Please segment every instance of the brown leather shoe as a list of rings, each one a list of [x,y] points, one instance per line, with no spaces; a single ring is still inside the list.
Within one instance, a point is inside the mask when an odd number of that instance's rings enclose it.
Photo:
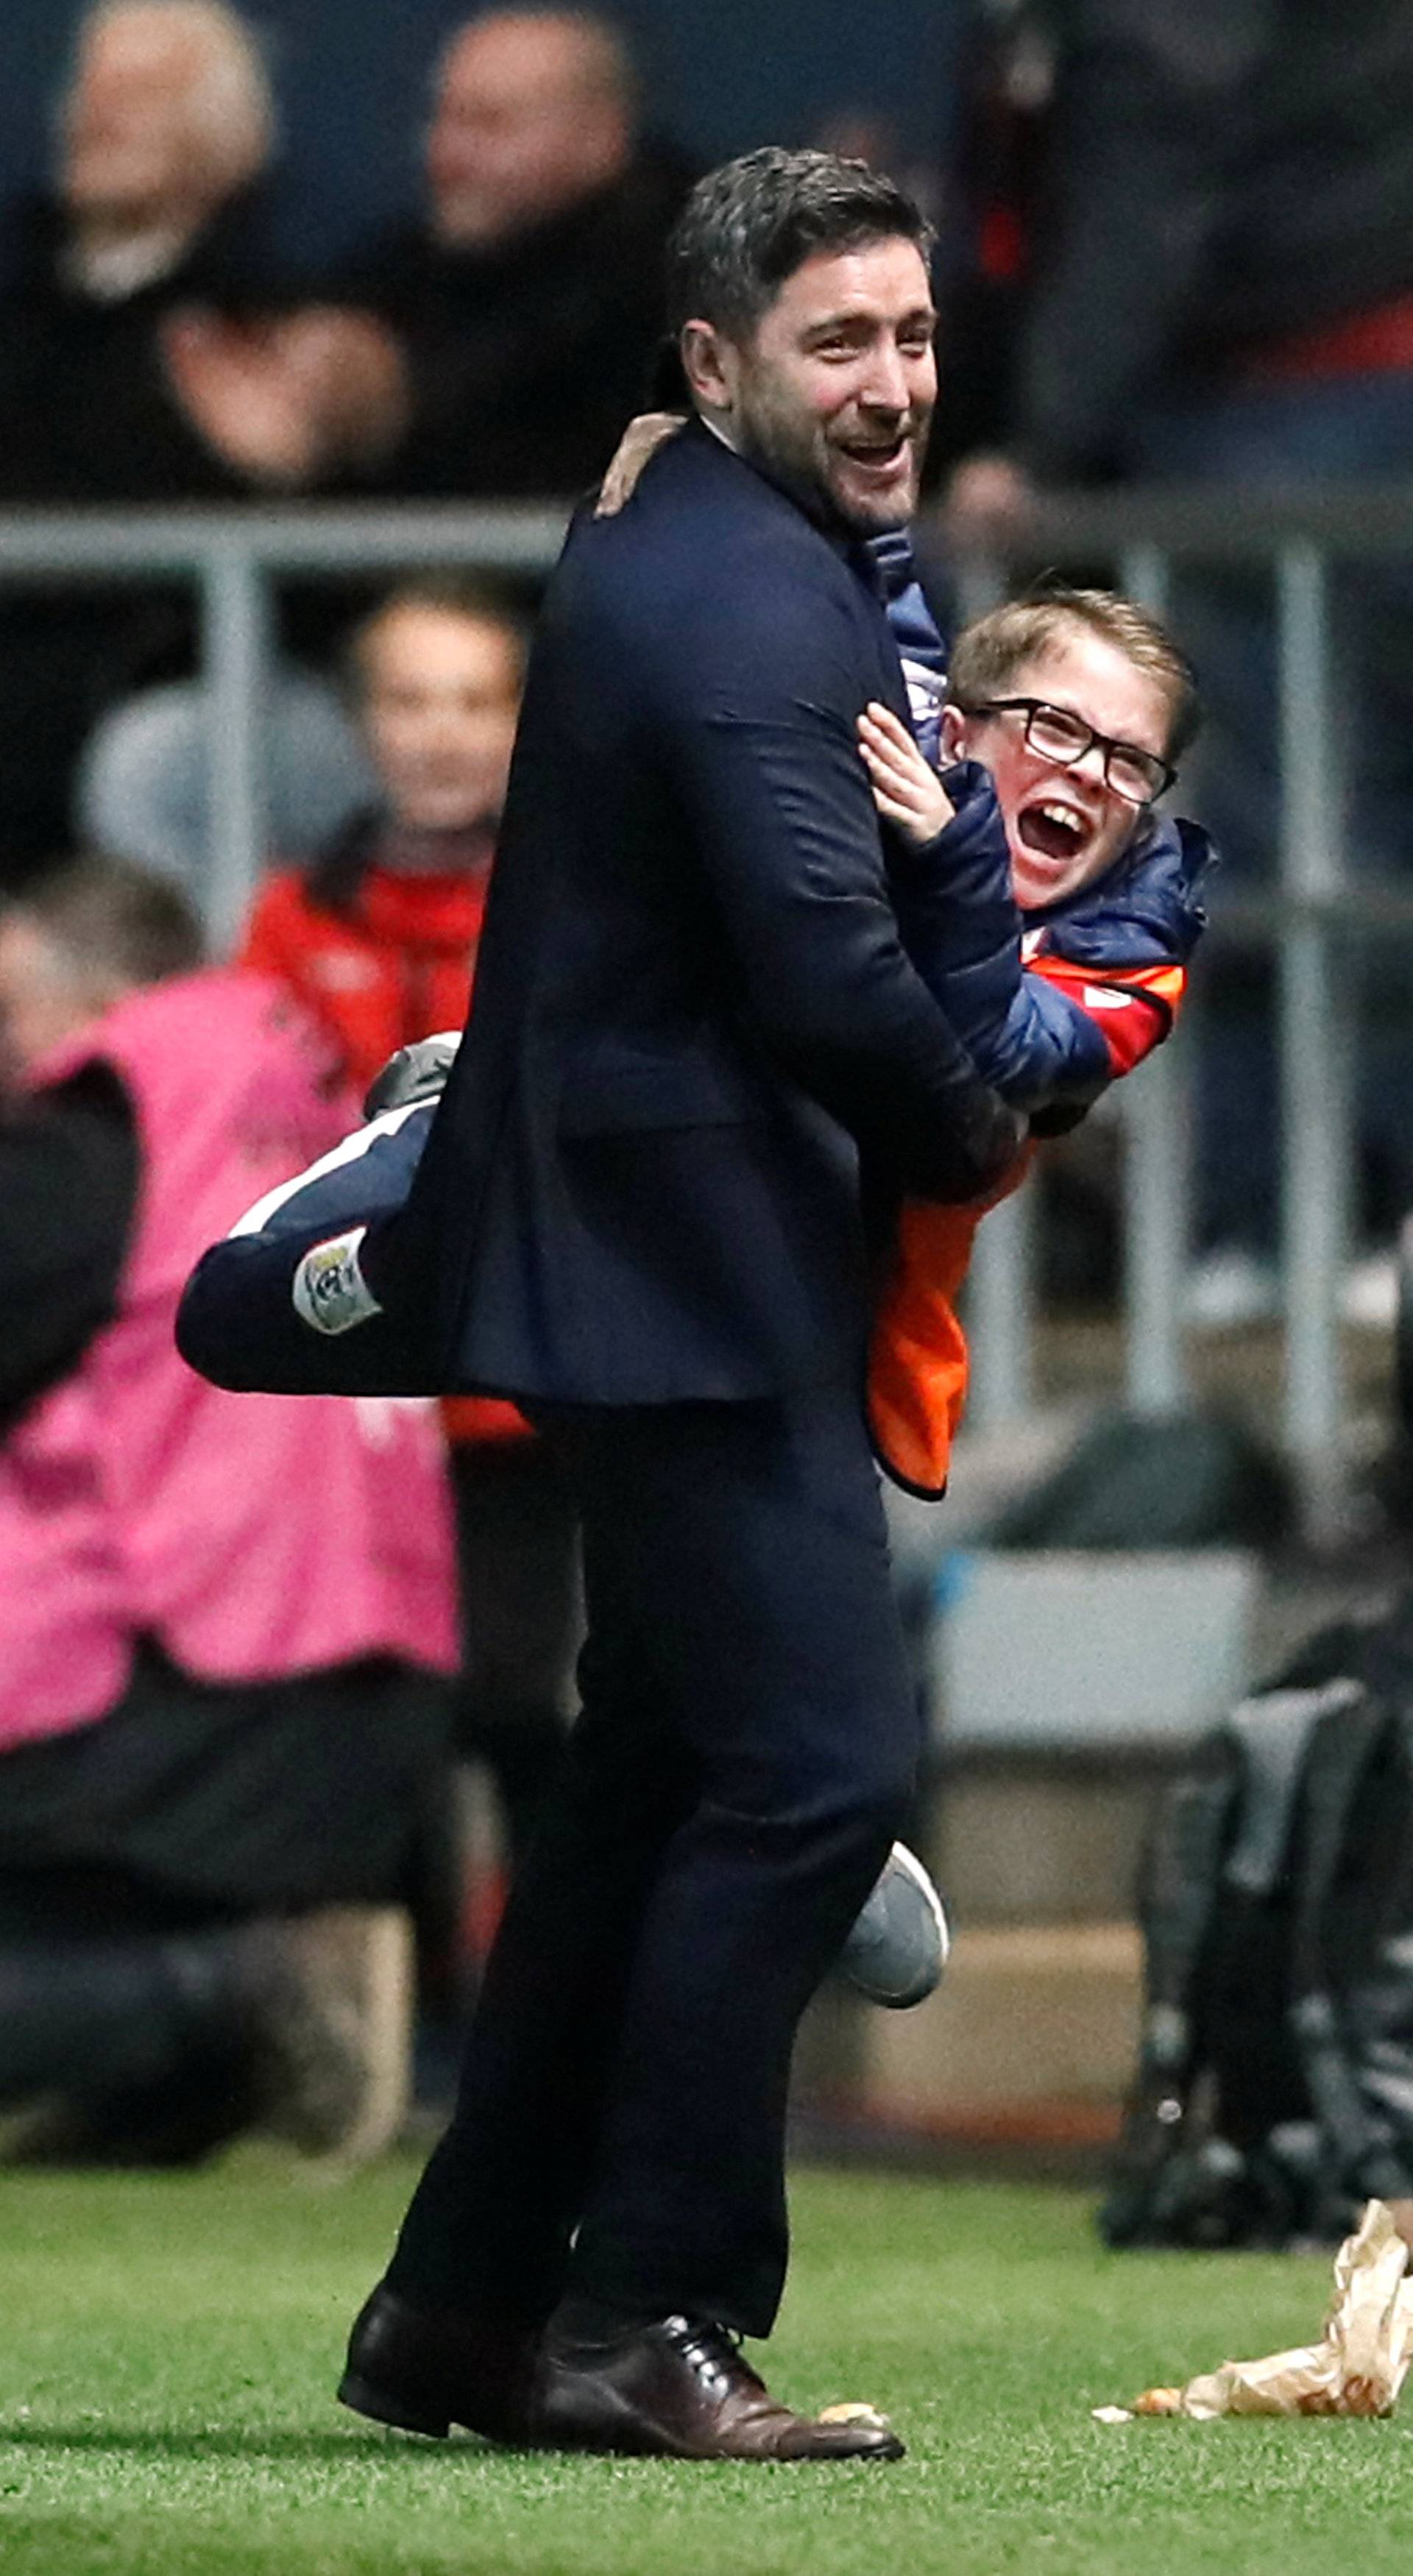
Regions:
[[[341,2403],[381,2423],[432,2437],[446,2437],[453,2422],[502,2445],[525,2442],[538,2329],[515,2321],[447,2313],[431,2314],[412,2308],[384,2284],[377,2285],[355,2322],[338,2395]]]
[[[689,2458],[791,2461],[861,2458],[897,2460],[905,2448],[885,2419],[868,2408],[840,2409],[821,2419],[798,2416],[772,2398],[725,2328],[672,2315],[605,2343],[575,2344],[549,2333],[542,2346],[530,2416],[529,2438],[539,2447]]]

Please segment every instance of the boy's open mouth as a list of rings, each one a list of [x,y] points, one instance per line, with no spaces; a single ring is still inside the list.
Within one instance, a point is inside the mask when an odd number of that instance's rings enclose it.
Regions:
[[[1078,857],[1089,842],[1091,828],[1085,819],[1068,806],[1052,800],[1039,800],[1022,808],[1017,818],[1017,833],[1026,847],[1053,860],[1068,861]]]

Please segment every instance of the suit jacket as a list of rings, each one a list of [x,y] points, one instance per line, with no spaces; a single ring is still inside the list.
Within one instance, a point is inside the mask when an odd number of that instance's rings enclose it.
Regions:
[[[370,1222],[358,1259],[387,1321],[370,1318],[369,1345],[425,1356],[415,1382],[562,1403],[618,1404],[759,1396],[861,1370],[868,1322],[859,1148],[879,1189],[963,1199],[990,1186],[1017,1148],[1019,1123],[981,1079],[902,948],[854,720],[870,696],[907,715],[900,664],[863,552],[822,533],[786,494],[697,425],[659,452],[619,517],[577,519],[546,599],[532,659],[466,1035],[403,1208]],[[221,1373],[220,1282],[207,1270],[200,1317],[190,1302],[183,1346],[198,1366]],[[250,1246],[240,1258],[263,1295],[312,1238],[292,1226],[275,1254]],[[368,1383],[352,1352],[362,1326],[329,1354]]]
[[[1016,1124],[975,1070],[901,948],[871,792],[855,744],[855,717],[871,695],[907,713],[897,649],[859,553],[821,533],[792,500],[698,424],[658,453],[619,517],[578,517],[541,612],[465,1038],[405,1210],[368,1249],[367,1275],[388,1306],[435,1283],[434,1339],[448,1382],[559,1402],[628,1403],[767,1394],[858,1366],[867,1324],[857,1145],[917,1192],[965,1197],[989,1185],[1016,1146]]]

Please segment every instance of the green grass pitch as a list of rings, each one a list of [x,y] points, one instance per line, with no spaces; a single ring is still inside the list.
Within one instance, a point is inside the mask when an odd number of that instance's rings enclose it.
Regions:
[[[1141,2576],[1375,2576],[1413,2568],[1413,2392],[1405,2422],[1094,2426],[1090,2405],[1314,2334],[1330,2280],[1326,2258],[1108,2257],[1096,2246],[1083,2197],[1054,2189],[803,2172],[795,2187],[797,2250],[790,2295],[768,2358],[773,2383],[800,2404],[863,2396],[889,2409],[911,2446],[899,2467],[743,2467],[498,2456],[466,2440],[436,2445],[376,2432],[330,2399],[348,2318],[380,2267],[412,2176],[405,2162],[333,2187],[253,2151],[195,2177],[0,2177],[0,2572],[20,2576],[608,2576]]]

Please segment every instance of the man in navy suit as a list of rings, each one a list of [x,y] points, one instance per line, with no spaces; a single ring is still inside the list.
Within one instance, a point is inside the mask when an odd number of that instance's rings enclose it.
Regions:
[[[520,1871],[477,2006],[456,2113],[416,2192],[389,2268],[355,2325],[342,2395],[367,2414],[425,2432],[459,2422],[509,2441],[702,2457],[900,2456],[885,2423],[805,2419],[771,2399],[734,2339],[769,2332],[785,2277],[784,2112],[793,2031],[903,1823],[920,1749],[860,1400],[870,1223],[899,1190],[962,1199],[990,1187],[1016,1148],[1017,1130],[904,956],[855,719],[873,697],[907,715],[901,670],[861,540],[910,516],[935,388],[924,222],[891,182],[827,155],[764,150],[708,175],[674,235],[671,288],[697,420],[652,461],[620,516],[575,520],[534,649],[469,1025],[406,1203],[331,1251],[289,1334],[367,1334],[370,1382],[424,1351],[427,1383],[511,1393],[559,1446],[582,1510],[589,1627],[578,1722],[559,1800]],[[222,1373],[221,1335],[197,1276],[184,1329],[187,1356]]]

